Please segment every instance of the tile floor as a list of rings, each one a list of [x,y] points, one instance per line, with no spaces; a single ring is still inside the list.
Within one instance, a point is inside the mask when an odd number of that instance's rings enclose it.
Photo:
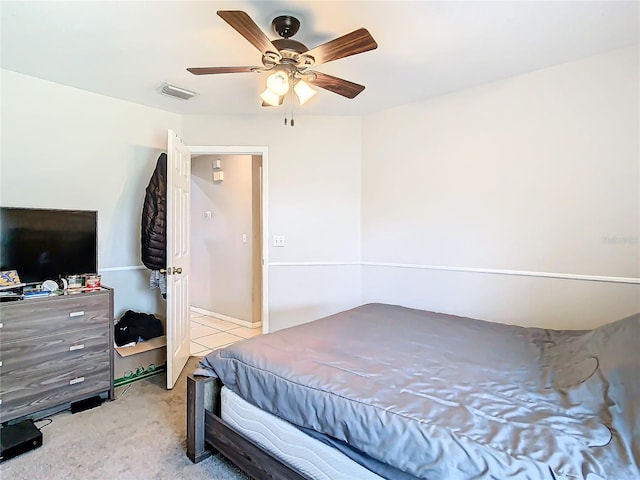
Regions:
[[[204,356],[213,350],[230,345],[236,342],[262,334],[262,327],[254,328],[248,328],[223,320],[214,317],[192,312],[190,313],[191,323],[191,355],[198,356]]]

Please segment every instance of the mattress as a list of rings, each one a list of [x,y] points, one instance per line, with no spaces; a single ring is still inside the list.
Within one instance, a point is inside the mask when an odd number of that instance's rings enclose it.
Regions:
[[[250,404],[224,386],[221,392],[221,413],[222,419],[235,429],[280,460],[314,480],[382,480],[382,478],[356,463],[337,450],[305,434],[294,426]]]

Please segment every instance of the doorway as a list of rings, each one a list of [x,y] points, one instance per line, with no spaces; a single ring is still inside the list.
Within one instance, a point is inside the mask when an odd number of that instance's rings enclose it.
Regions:
[[[266,256],[265,200],[266,148],[238,147],[230,151],[228,147],[191,147],[191,254],[190,311],[191,355],[202,356],[213,350],[268,331],[268,322],[264,265]]]

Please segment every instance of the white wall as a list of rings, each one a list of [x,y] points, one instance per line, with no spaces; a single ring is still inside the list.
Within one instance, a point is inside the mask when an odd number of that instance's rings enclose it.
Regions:
[[[268,147],[268,234],[286,235],[285,248],[269,247],[268,278],[272,331],[370,301],[381,301],[524,325],[587,328],[640,310],[640,290],[637,284],[522,276],[522,272],[545,272],[604,277],[639,278],[639,147],[638,48],[628,48],[364,117],[298,117],[294,128],[283,126],[279,116],[268,113],[259,116],[175,115],[2,70],[2,157],[0,165],[0,201],[3,205],[99,209],[100,263],[105,283],[116,287],[116,314],[127,308],[156,312],[164,306],[156,291],[148,292],[146,271],[131,269],[139,264],[139,222],[144,191],[159,153],[166,148],[166,128],[178,130],[188,145],[248,145]],[[433,266],[507,270],[511,275],[426,269]]]
[[[149,290],[147,269],[136,269],[140,264],[140,221],[145,189],[160,153],[166,150],[167,129],[180,130],[180,116],[166,112],[64,86],[2,69],[0,78],[2,104],[1,121],[0,204],[8,206],[94,209],[98,211],[99,264],[104,284],[115,288],[115,313],[118,317],[127,309],[158,313],[164,312],[164,303],[157,292]]]
[[[253,230],[252,225],[252,155],[203,155],[192,158],[191,207],[191,251],[192,257],[190,291],[190,306],[253,323],[252,296]],[[215,158],[221,161],[225,180],[217,184],[212,181],[212,162]],[[207,220],[204,214],[211,211],[211,219]],[[246,234],[246,242],[241,238]]]
[[[297,117],[295,127],[284,126],[281,117],[270,114],[262,116],[183,116],[184,141],[189,145],[268,146],[268,233],[271,246],[273,234],[285,235],[285,247],[269,247],[269,263],[268,267],[270,330],[275,330],[306,321],[358,305],[361,299],[360,242],[360,208],[361,136],[360,119],[353,117]]]
[[[639,53],[636,47],[620,50],[374,114],[363,119],[362,215],[363,291],[364,301],[381,301],[511,323],[560,328],[583,328],[611,321],[640,310],[639,285],[433,270],[407,267],[433,266],[460,267],[634,278],[640,277],[640,170]]]

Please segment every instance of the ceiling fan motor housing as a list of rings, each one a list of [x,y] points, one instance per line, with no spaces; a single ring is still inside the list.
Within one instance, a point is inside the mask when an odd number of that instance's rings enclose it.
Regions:
[[[272,22],[272,26],[275,32],[281,37],[287,39],[293,36],[299,31],[300,23],[298,19],[292,16],[283,15],[275,18]]]
[[[300,26],[300,22],[297,18],[287,15],[282,15],[275,18],[272,22],[272,28],[281,38],[276,39],[271,42],[278,52],[274,52],[275,56],[267,52],[263,56],[263,65],[269,69],[278,64],[283,65],[299,66],[304,69],[313,63],[311,58],[302,59],[301,55],[309,50],[304,44],[290,38],[298,32]]]
[[[302,53],[308,51],[308,48],[302,43],[295,40],[289,39],[277,39],[272,41],[272,44],[280,51],[289,51],[297,53]]]

